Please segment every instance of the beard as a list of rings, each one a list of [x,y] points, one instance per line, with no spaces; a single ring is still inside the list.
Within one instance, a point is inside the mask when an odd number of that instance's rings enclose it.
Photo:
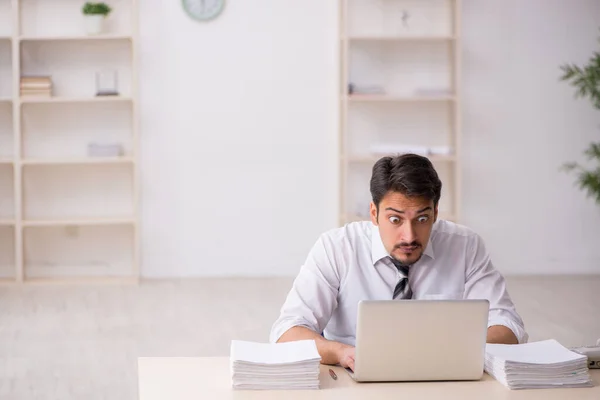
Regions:
[[[405,267],[409,267],[414,264],[420,260],[423,254],[422,245],[415,241],[411,243],[402,242],[394,246],[394,248],[391,255],[393,259],[401,265]],[[399,249],[400,251],[407,248],[414,248],[413,252],[407,253],[403,253],[408,259],[415,253],[419,252],[418,256],[413,260],[403,260],[399,258],[393,254],[395,250]]]
[[[401,260],[396,257],[393,255],[390,256],[400,265],[407,268],[415,264],[422,258],[422,254],[421,254],[413,261],[407,261]]]

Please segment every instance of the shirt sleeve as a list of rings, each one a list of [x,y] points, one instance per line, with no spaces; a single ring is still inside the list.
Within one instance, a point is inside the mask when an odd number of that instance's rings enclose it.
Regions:
[[[320,334],[324,329],[337,305],[337,301],[340,281],[335,261],[334,248],[326,237],[321,236],[312,248],[305,262],[302,266],[280,311],[279,317],[272,326],[270,337],[270,342],[275,343],[286,331],[295,326],[302,326],[310,329]]]
[[[471,261],[467,267],[466,275],[465,294],[465,298],[476,299],[487,299],[490,304],[488,326],[500,325],[505,326],[511,330],[517,338],[519,343],[526,343],[528,340],[528,335],[525,329],[524,324],[513,303],[507,290],[505,280],[501,274],[494,267],[487,250],[480,236],[476,235],[470,240],[469,253],[466,258]]]

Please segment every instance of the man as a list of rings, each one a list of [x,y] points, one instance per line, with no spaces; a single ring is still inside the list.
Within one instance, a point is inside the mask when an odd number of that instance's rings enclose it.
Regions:
[[[323,364],[337,364],[354,369],[354,351],[358,304],[359,300],[458,299],[487,299],[490,303],[487,336],[487,342],[513,344],[526,342],[528,338],[521,318],[517,313],[507,291],[504,279],[494,267],[481,238],[468,228],[448,221],[438,220],[438,209],[442,184],[432,164],[427,158],[412,154],[382,158],[374,164],[370,185],[372,200],[370,207],[371,221],[355,222],[324,233],[312,248],[293,285],[281,310],[281,315],[273,325],[270,338],[271,342],[283,342],[314,338]]]

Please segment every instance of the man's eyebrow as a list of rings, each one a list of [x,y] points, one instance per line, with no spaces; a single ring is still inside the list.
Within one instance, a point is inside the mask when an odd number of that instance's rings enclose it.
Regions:
[[[391,207],[387,207],[386,210],[387,211],[391,210],[392,211],[403,214],[405,212],[403,211],[402,211],[395,209]]]
[[[398,210],[391,207],[387,207],[386,210],[387,212],[388,210],[393,211],[402,214],[404,214],[404,211]],[[430,206],[428,206],[422,209],[417,211],[417,213],[421,213],[428,210],[430,210],[433,208]]]

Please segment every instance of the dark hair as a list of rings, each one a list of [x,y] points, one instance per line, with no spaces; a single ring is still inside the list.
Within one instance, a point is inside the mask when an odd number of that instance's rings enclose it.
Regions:
[[[378,210],[379,205],[384,196],[390,191],[398,192],[408,197],[423,197],[433,201],[435,207],[440,200],[442,184],[434,167],[430,160],[426,157],[414,154],[405,154],[393,157],[387,156],[378,160],[373,167],[370,188],[372,199]]]

